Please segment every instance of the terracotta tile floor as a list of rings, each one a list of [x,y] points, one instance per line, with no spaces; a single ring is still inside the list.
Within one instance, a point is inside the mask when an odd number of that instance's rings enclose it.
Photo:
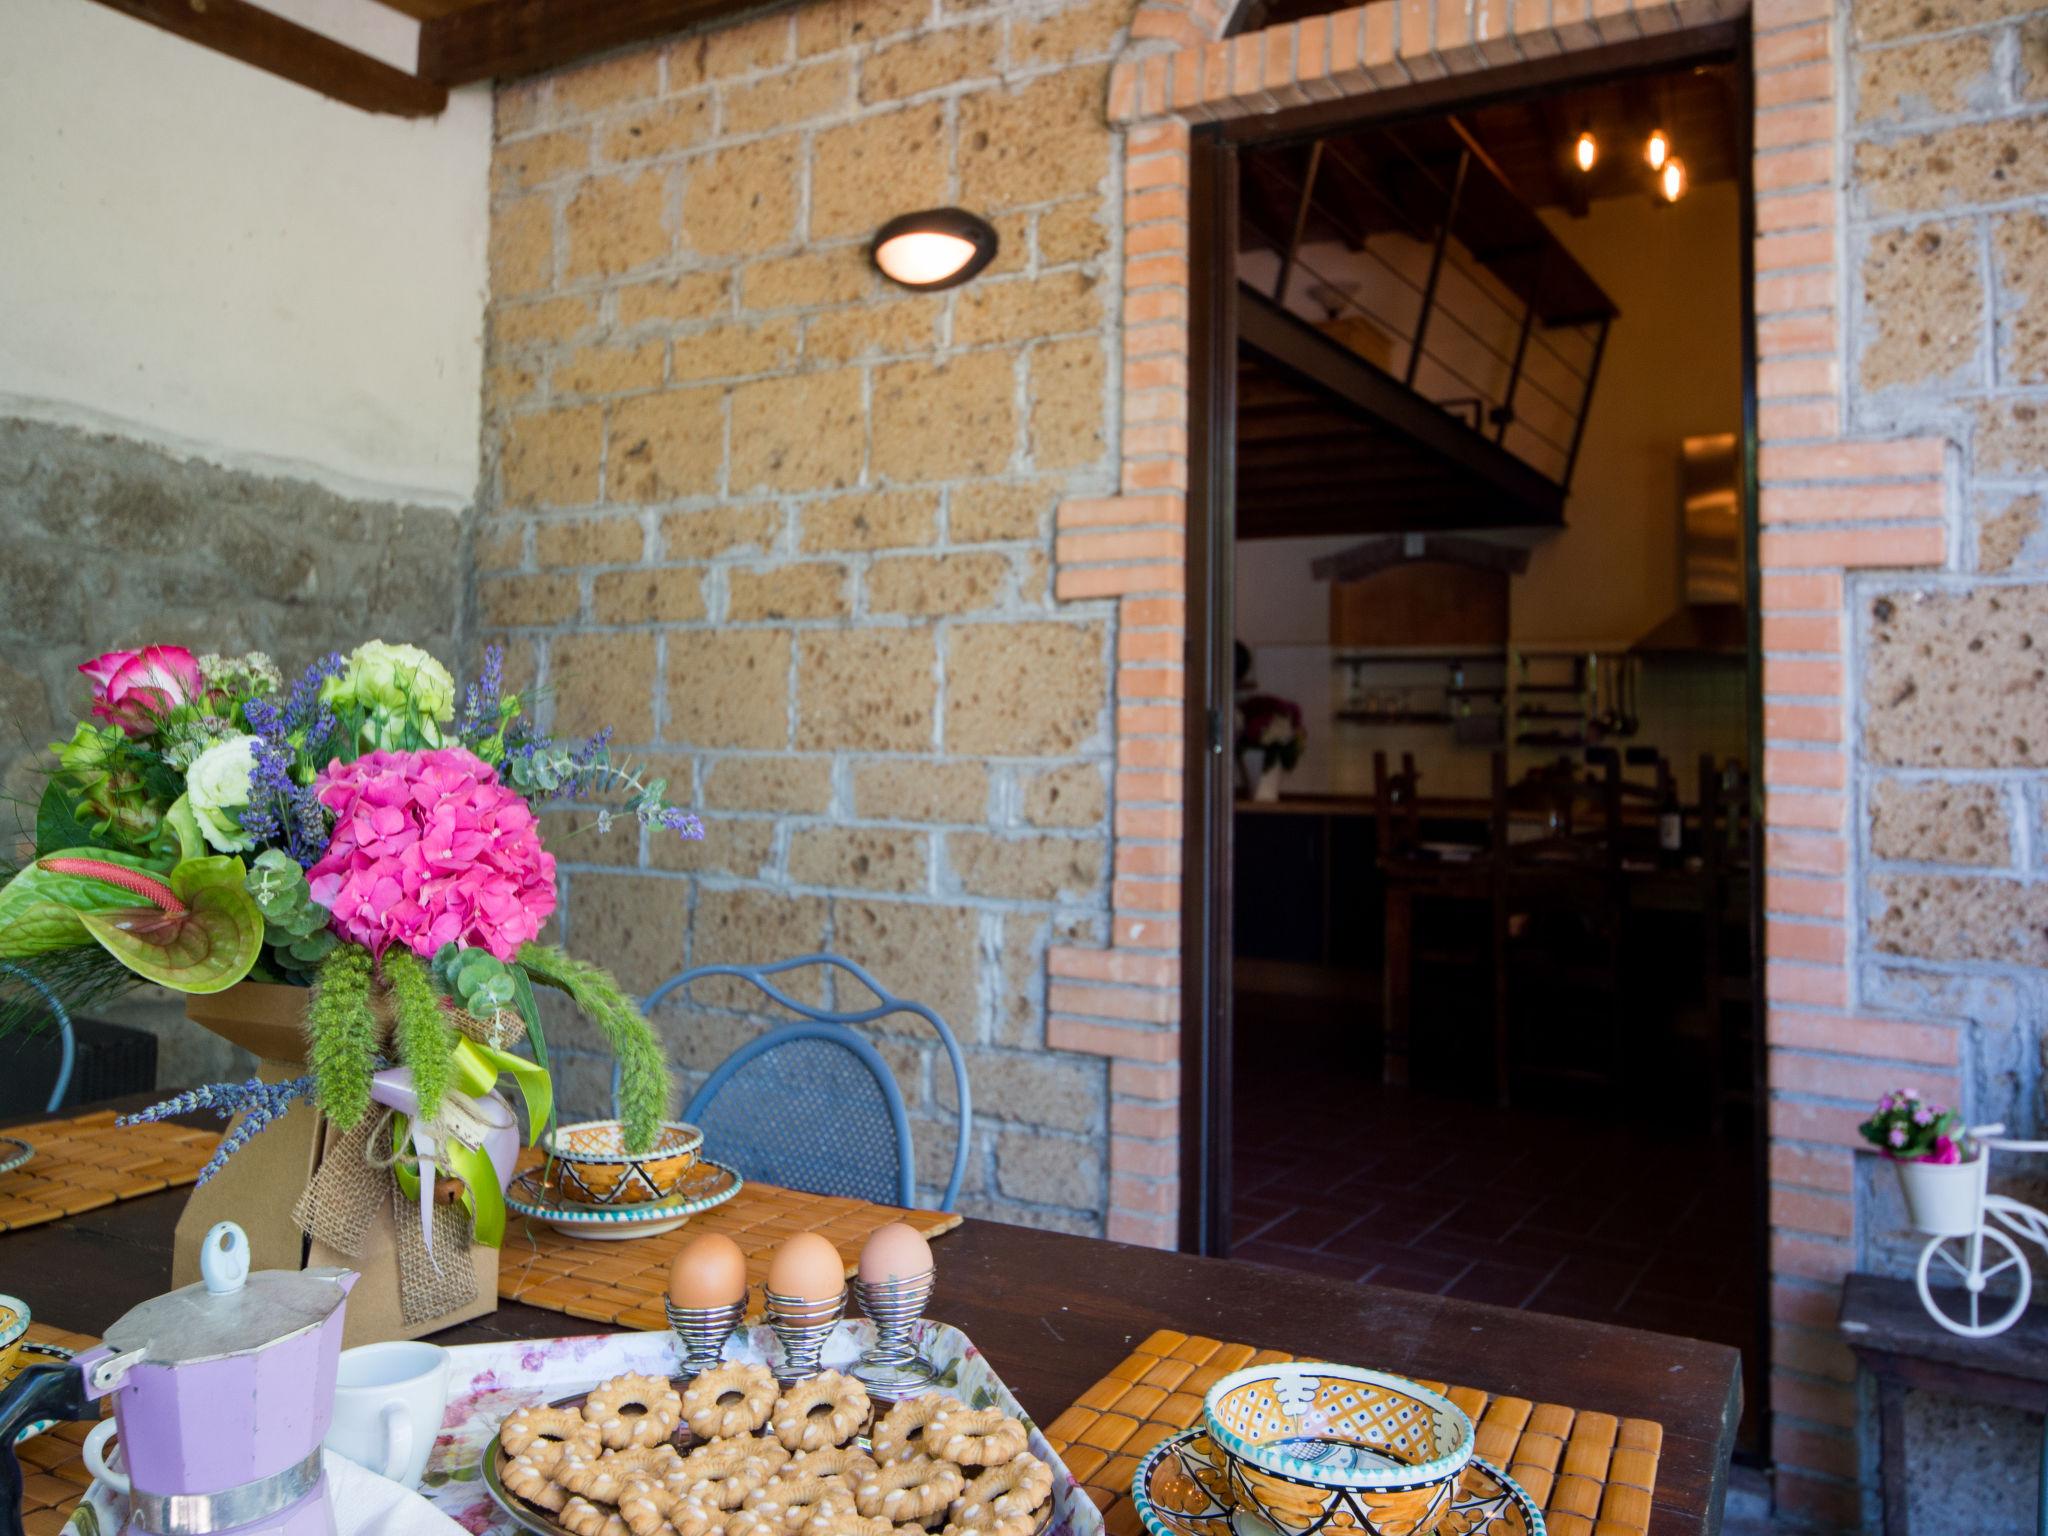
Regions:
[[[1418,1089],[1386,1089],[1364,1065],[1347,1072],[1342,1049],[1318,1050],[1315,1021],[1287,1007],[1289,1034],[1308,1052],[1264,1069],[1241,1056],[1235,1086],[1232,1257],[1325,1275],[1715,1340],[1755,1356],[1756,1216],[1747,1133],[1737,1125],[1724,1141],[1665,1123],[1619,1122],[1603,1106],[1534,1102],[1504,1110]],[[1238,1018],[1258,1017],[1258,1003],[1240,997]],[[1753,1404],[1762,1383],[1752,1379],[1746,1393]]]

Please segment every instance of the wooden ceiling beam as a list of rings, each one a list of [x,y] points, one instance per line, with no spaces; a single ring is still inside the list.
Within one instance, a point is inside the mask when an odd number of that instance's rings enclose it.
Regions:
[[[418,66],[423,77],[447,87],[554,68],[602,51],[748,15],[786,8],[784,0],[617,0],[488,0],[422,23]]]
[[[423,80],[325,36],[241,0],[97,0],[109,8],[197,44],[364,111],[414,117],[438,115],[448,98],[444,86]]]

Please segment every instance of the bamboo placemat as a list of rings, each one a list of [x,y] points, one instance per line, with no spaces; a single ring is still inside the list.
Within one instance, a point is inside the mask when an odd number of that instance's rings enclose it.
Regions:
[[[117,1127],[115,1111],[100,1111],[66,1119],[30,1123],[1,1133],[29,1143],[36,1154],[25,1166],[0,1176],[0,1233],[28,1227],[192,1182],[217,1148],[219,1132],[164,1123]]]
[[[82,1460],[82,1441],[95,1425],[87,1422],[66,1422],[16,1447],[24,1478],[23,1519],[26,1536],[57,1536],[91,1479]],[[91,1336],[66,1332],[31,1321],[25,1336],[28,1341],[60,1345],[77,1352],[100,1342]],[[24,1365],[51,1363],[32,1354],[24,1359]],[[111,1396],[101,1402],[102,1414],[112,1402]]]
[[[852,1277],[861,1247],[877,1226],[903,1220],[929,1239],[955,1229],[963,1219],[956,1214],[878,1205],[850,1198],[812,1194],[750,1181],[729,1202],[692,1216],[680,1229],[656,1236],[609,1241],[572,1238],[530,1218],[512,1217],[499,1259],[499,1295],[584,1319],[641,1329],[667,1328],[662,1301],[674,1256],[684,1244],[707,1231],[729,1235],[745,1253],[755,1310],[748,1321],[759,1321],[759,1296],[773,1250],[792,1234],[814,1230],[833,1242]]]
[[[1662,1436],[1661,1424],[1512,1397],[1493,1397],[1478,1389],[1425,1381],[1471,1415],[1477,1425],[1476,1454],[1506,1469],[1542,1508],[1551,1536],[1641,1536],[1647,1530]],[[1295,1357],[1283,1353],[1160,1330],[1044,1429],[1048,1440],[1104,1515],[1108,1536],[1143,1536],[1130,1488],[1138,1463],[1162,1439],[1201,1420],[1205,1390],[1223,1376],[1248,1364],[1285,1362]]]

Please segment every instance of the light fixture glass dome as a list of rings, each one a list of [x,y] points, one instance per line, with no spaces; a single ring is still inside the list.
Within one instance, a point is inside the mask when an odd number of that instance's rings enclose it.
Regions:
[[[1662,195],[1667,203],[1675,203],[1683,196],[1687,186],[1686,172],[1682,159],[1674,156],[1667,159],[1659,175],[1659,184]]]
[[[1652,170],[1661,172],[1670,156],[1670,140],[1664,129],[1658,128],[1651,132],[1645,146],[1645,157]]]
[[[1592,132],[1588,129],[1579,135],[1574,148],[1574,160],[1582,172],[1589,172],[1597,162],[1598,154],[1598,143]]]
[[[999,244],[996,230],[985,220],[960,208],[940,208],[902,215],[886,223],[876,235],[869,255],[879,271],[899,285],[918,290],[940,289],[966,282],[992,262]]]

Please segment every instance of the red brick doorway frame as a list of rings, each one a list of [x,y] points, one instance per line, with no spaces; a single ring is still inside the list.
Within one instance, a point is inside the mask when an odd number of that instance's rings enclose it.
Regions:
[[[1231,37],[1229,0],[1142,0],[1109,90],[1108,115],[1123,131],[1124,347],[1119,495],[1064,504],[1055,556],[1060,597],[1117,601],[1115,844],[1110,945],[1057,947],[1049,957],[1047,1044],[1111,1060],[1109,1236],[1167,1246],[1179,1240],[1184,1181],[1200,1179],[1184,1143],[1205,1135],[1206,1106],[1180,1021],[1207,1011],[1198,969],[1182,975],[1214,915],[1183,899],[1188,807],[1185,763],[1210,748],[1203,712],[1187,708],[1198,670],[1185,667],[1188,595],[1205,579],[1204,554],[1187,543],[1202,427],[1191,405],[1199,304],[1193,234],[1197,140],[1240,119],[1395,93],[1727,21],[1748,12],[1753,33],[1755,326],[1763,743],[1766,1034],[1769,1050],[1772,1455],[1779,1503],[1819,1520],[1853,1526],[1859,1517],[1856,1386],[1832,1326],[1836,1289],[1855,1258],[1851,1119],[1814,1086],[1851,1065],[1864,1072],[1924,1069],[1893,1022],[1861,1006],[1854,977],[1856,841],[1852,827],[1849,599],[1857,573],[1941,568],[1950,556],[1954,468],[1943,438],[1856,439],[1846,428],[1843,331],[1850,300],[1841,247],[1843,180],[1838,164],[1843,22],[1831,0],[1388,0]]]
[[[1551,93],[1578,85],[1708,63],[1746,67],[1749,56],[1746,20],[1718,22],[1359,95],[1334,98],[1203,126],[1189,135],[1189,324],[1187,543],[1187,715],[1183,933],[1198,937],[1183,950],[1182,1247],[1218,1256],[1229,1250],[1231,1129],[1233,770],[1226,737],[1234,698],[1234,433],[1237,345],[1235,253],[1239,154],[1244,150],[1373,125],[1382,126]],[[1754,360],[1746,341],[1751,327],[1747,227],[1738,234],[1738,259],[1743,261],[1745,464],[1754,465]],[[1748,548],[1756,549],[1754,482],[1747,486]],[[1753,716],[1760,714],[1755,667],[1749,687]],[[1761,1049],[1755,1064],[1756,1087],[1762,1089]]]

